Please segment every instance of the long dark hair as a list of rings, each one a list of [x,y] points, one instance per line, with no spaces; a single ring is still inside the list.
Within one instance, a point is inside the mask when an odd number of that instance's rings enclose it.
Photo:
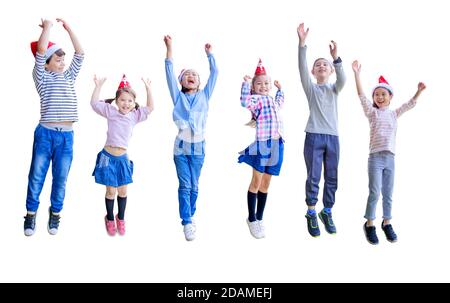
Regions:
[[[136,99],[136,94],[134,90],[130,87],[122,87],[124,88],[119,88],[116,92],[115,98],[105,99],[105,103],[109,103],[110,104],[114,101],[118,99],[122,93],[128,93],[133,96],[134,100]],[[139,104],[135,101],[135,107],[136,111],[139,107]]]

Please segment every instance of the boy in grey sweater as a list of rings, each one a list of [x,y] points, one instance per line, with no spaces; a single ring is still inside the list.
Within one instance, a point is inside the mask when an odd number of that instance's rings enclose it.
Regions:
[[[308,231],[312,237],[320,237],[320,230],[318,224],[315,206],[318,200],[319,184],[323,164],[324,168],[324,178],[323,201],[324,207],[318,215],[324,225],[327,232],[331,234],[336,234],[336,228],[333,222],[331,211],[335,201],[335,193],[337,189],[338,181],[339,141],[337,125],[338,121],[337,98],[346,81],[341,59],[337,54],[337,43],[331,40],[330,53],[333,59],[333,65],[326,58],[319,58],[315,60],[311,72],[316,79],[317,83],[313,83],[309,74],[306,59],[306,47],[305,43],[309,30],[304,28],[304,23],[301,23],[297,29],[299,40],[299,70],[302,85],[307,98],[310,114],[305,131],[304,156],[307,169],[306,194],[306,202],[308,209],[306,216]],[[335,70],[337,79],[333,84],[328,83],[329,77]]]

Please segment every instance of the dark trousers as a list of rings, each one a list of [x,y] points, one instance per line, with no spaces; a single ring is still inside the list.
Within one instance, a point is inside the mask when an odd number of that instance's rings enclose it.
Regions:
[[[306,195],[306,204],[309,206],[315,206],[318,200],[319,184],[322,171],[322,163],[324,167],[324,178],[323,203],[325,208],[332,208],[335,202],[335,194],[338,184],[339,141],[339,137],[331,135],[324,134],[306,133],[304,148],[304,156],[307,169],[307,178],[305,191]]]

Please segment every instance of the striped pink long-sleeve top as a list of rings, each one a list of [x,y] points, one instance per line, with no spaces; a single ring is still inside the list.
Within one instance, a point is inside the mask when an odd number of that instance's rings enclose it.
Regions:
[[[395,145],[397,126],[397,120],[402,114],[411,109],[416,105],[416,100],[412,99],[405,103],[395,110],[391,110],[388,108],[379,109],[374,107],[371,101],[364,95],[360,95],[359,97],[365,114],[369,121],[370,129],[370,154],[382,151],[388,151],[395,154]]]

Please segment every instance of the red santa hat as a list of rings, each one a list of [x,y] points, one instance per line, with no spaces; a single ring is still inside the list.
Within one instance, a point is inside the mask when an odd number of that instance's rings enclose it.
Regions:
[[[46,60],[52,56],[57,50],[62,49],[58,45],[54,43],[49,41],[48,44],[48,46],[45,54],[45,58]],[[39,41],[34,41],[30,43],[31,50],[34,56],[35,57],[36,57],[38,42]]]
[[[266,75],[267,74],[265,69],[263,65],[262,66],[262,61],[260,58],[256,69],[255,72],[254,76]]]
[[[376,89],[379,88],[383,88],[387,90],[392,96],[393,94],[393,89],[387,81],[383,76],[380,76],[379,79],[379,83],[373,88],[372,95],[373,95]]]
[[[124,88],[131,88],[131,86],[128,81],[125,74],[124,73],[121,81],[118,87],[118,90]]]

